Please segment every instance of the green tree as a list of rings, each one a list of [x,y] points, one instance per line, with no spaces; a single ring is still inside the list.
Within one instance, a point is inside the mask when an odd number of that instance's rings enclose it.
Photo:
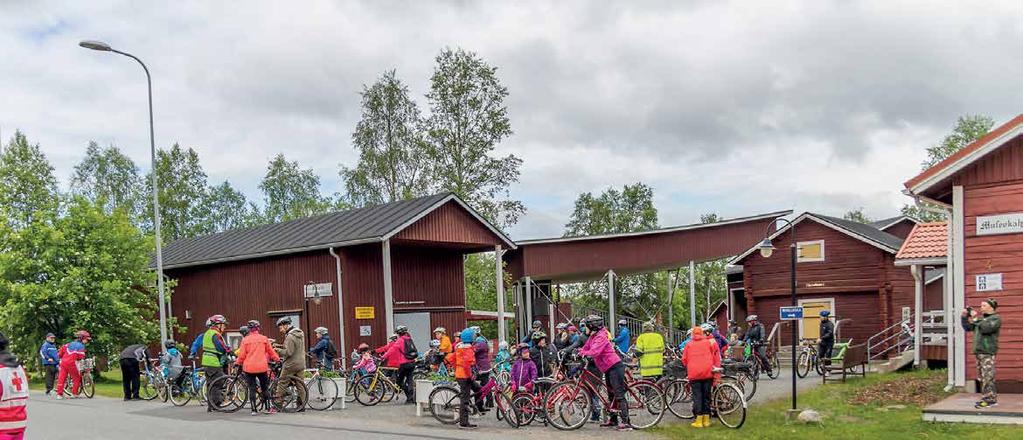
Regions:
[[[922,206],[906,204],[901,208],[901,214],[918,220],[922,222],[931,222],[946,221],[946,215],[928,209],[928,208],[939,209],[937,206],[925,202],[921,202]]]
[[[192,237],[208,233],[203,204],[207,193],[207,176],[200,163],[198,155],[192,148],[183,149],[176,142],[169,151],[161,149],[157,151],[156,173],[159,185],[158,195],[160,204],[162,239],[168,243],[178,239]],[[150,200],[146,209],[146,220],[143,225],[145,231],[152,231],[152,204]],[[151,177],[146,177],[146,193],[152,194]]]
[[[146,187],[135,163],[115,146],[110,146],[101,149],[95,142],[90,142],[86,150],[86,156],[75,168],[71,181],[71,192],[95,202],[109,213],[117,209],[124,209],[132,220],[139,221],[143,217],[147,203],[145,194],[139,191]]]
[[[206,223],[201,228],[210,233],[221,232],[253,225],[258,223],[258,207],[247,201],[245,195],[231,186],[226,180],[220,184],[209,189],[202,202],[202,210],[205,214],[204,219]]]
[[[362,118],[358,123],[352,137],[354,147],[359,153],[359,161],[355,168],[342,167],[340,175],[345,185],[347,201],[357,207],[385,203],[427,195],[429,191],[429,161],[423,160],[426,150],[424,121],[415,102],[411,99],[408,88],[392,70],[384,73],[371,87],[364,87],[362,94]]]
[[[865,224],[869,224],[873,222],[864,212],[863,208],[861,207],[854,210],[850,210],[843,215],[843,219],[856,222]]]
[[[301,169],[296,161],[288,161],[283,154],[278,154],[269,163],[267,173],[259,186],[263,192],[265,205],[262,217],[266,223],[275,223],[327,212],[330,206],[330,201],[320,195],[320,178],[310,169]]]
[[[427,151],[436,184],[442,189],[453,192],[479,211],[483,216],[501,228],[514,225],[525,209],[520,201],[510,199],[509,186],[518,181],[522,160],[512,155],[501,157],[492,156],[498,143],[512,133],[504,101],[509,91],[499,81],[496,68],[489,65],[472,51],[445,49],[436,58],[436,66],[431,79],[431,88],[427,96],[431,114],[427,121],[429,142]]]
[[[57,188],[57,180],[53,173],[54,169],[37,144],[31,145],[23,133],[16,131],[6,147],[0,151],[0,215],[3,215],[4,223],[14,229],[24,228],[38,220],[46,220],[54,216],[59,206],[59,196]]]

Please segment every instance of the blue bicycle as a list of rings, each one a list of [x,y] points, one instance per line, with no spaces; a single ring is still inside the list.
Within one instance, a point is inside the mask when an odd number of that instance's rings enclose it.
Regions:
[[[171,384],[171,392],[169,393],[169,400],[176,406],[184,406],[194,398],[198,399],[200,404],[206,405],[205,386],[205,374],[196,368],[194,360],[191,366],[185,366],[181,374],[183,375],[180,386]]]

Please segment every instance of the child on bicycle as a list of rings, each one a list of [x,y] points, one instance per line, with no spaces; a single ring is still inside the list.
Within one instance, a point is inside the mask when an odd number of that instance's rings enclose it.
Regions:
[[[535,363],[530,358],[530,350],[528,346],[523,345],[519,349],[520,356],[511,368],[511,379],[512,389],[516,391],[532,392],[534,382],[537,377],[537,371]]]
[[[470,395],[477,394],[477,404],[482,404],[482,399],[478,398],[480,387],[474,380],[472,371],[476,361],[475,351],[472,345],[475,336],[472,329],[467,328],[462,331],[457,345],[452,353],[448,355],[448,361],[454,364],[455,378],[459,386],[460,407],[458,425],[461,429],[474,429],[478,426],[468,422]]]
[[[589,329],[591,334],[582,348],[577,352],[581,355],[591,357],[597,368],[604,376],[612,408],[608,408],[610,412],[609,422],[600,425],[603,427],[614,427],[620,431],[631,431],[632,427],[630,423],[628,405],[625,399],[625,366],[610,340],[608,331],[604,325],[604,318],[598,315],[592,315],[586,318],[586,325]]]
[[[363,343],[358,346],[357,350],[359,354],[358,361],[353,365],[353,369],[361,376],[366,376],[375,373],[377,367],[374,359],[370,351],[369,344]]]
[[[184,377],[182,373],[184,369],[182,365],[182,355],[177,348],[177,343],[172,340],[165,341],[166,353],[160,356],[161,365],[163,368],[163,373],[166,378],[174,384],[172,390],[181,390]]]
[[[498,371],[510,372],[512,367],[511,353],[507,341],[501,341],[498,346],[499,348],[494,360],[495,364],[495,369]]]
[[[712,385],[715,379],[715,371],[721,369],[721,361],[720,352],[713,338],[704,335],[704,330],[700,327],[693,327],[692,332],[692,340],[688,343],[683,351],[681,361],[686,366],[688,378],[692,392],[694,421],[691,426],[697,428],[705,428],[710,426],[710,401]]]

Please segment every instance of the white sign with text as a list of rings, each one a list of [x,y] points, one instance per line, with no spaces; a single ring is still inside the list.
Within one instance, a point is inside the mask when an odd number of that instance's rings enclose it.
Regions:
[[[1002,290],[1002,273],[994,273],[992,274],[982,274],[976,275],[976,292],[994,291],[998,291]]]
[[[976,233],[978,236],[1004,234],[1023,233],[1023,212],[1013,213],[986,216],[978,216],[976,220]]]

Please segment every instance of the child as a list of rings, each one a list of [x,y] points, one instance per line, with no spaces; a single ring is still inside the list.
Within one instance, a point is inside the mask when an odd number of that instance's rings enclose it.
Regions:
[[[502,340],[499,344],[499,350],[495,357],[496,366],[499,371],[510,372],[512,364],[511,361],[511,354],[508,343]]]
[[[715,376],[715,372],[721,368],[720,352],[713,337],[705,336],[702,328],[695,326],[692,330],[692,340],[685,346],[681,359],[682,363],[686,366],[688,378],[692,392],[693,412],[695,420],[690,426],[697,428],[705,428],[710,426],[710,397],[711,389]]]
[[[370,352],[369,344],[363,343],[358,346],[359,359],[358,362],[353,365],[353,369],[357,371],[360,376],[366,376],[375,373],[377,366]]]
[[[458,424],[461,429],[474,429],[478,426],[468,422],[470,394],[477,394],[480,388],[473,378],[472,370],[475,364],[476,358],[474,349],[471,343],[474,339],[474,333],[472,329],[468,328],[463,330],[453,353],[448,355],[448,360],[454,364],[455,378],[459,386],[459,394],[461,403],[460,407]],[[478,398],[477,404],[482,403]]]
[[[520,357],[511,368],[511,376],[512,388],[516,391],[532,392],[533,384],[537,376],[537,371],[535,363],[530,358],[530,351],[529,347],[524,345],[519,349]]]
[[[168,380],[172,380],[174,388],[172,390],[180,391],[184,379],[182,361],[182,356],[177,347],[176,341],[169,340],[164,343],[167,350],[166,354],[162,354],[160,359],[164,375]]]

